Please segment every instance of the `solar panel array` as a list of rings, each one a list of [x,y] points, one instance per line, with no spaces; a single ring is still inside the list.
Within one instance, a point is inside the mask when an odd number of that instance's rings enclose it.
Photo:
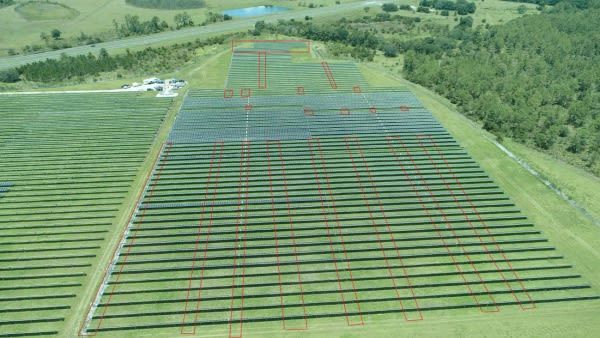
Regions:
[[[158,100],[133,94],[66,94],[0,95],[0,336],[7,337],[66,335],[65,320],[70,316],[78,316],[77,305],[94,269],[103,269],[93,264],[102,253],[111,228],[145,158],[170,104],[168,100]]]
[[[239,336],[248,330],[305,330],[324,322],[331,328],[369,324],[373,314],[400,321],[427,320],[430,311],[442,310],[460,313],[501,311],[509,306],[532,310],[544,303],[581,301],[598,298],[586,283],[478,165],[409,91],[387,91],[382,92],[265,96],[245,98],[207,97],[218,91],[193,91],[187,96],[148,183],[104,291],[87,327],[87,333],[121,334],[127,331],[147,330],[167,334],[192,333]]]
[[[323,64],[316,62],[309,62],[303,61],[293,62],[293,56],[282,54],[268,54],[260,56],[254,53],[233,53],[226,88],[236,89],[236,94],[239,89],[251,89],[254,96],[263,95],[297,94],[300,90],[304,93],[347,92],[356,87],[363,91],[368,90],[369,85],[359,73],[356,63],[339,61],[327,64],[330,68],[333,83],[327,77]]]

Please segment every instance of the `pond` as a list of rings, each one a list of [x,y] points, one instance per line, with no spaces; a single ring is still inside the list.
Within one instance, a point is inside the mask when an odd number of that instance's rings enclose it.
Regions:
[[[233,17],[249,17],[265,15],[281,12],[290,10],[289,8],[277,6],[255,6],[257,7],[252,7],[233,9],[224,11],[223,14],[229,15]]]

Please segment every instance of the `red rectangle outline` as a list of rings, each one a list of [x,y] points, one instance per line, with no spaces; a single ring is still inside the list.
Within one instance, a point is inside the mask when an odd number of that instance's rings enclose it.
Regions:
[[[464,247],[456,235],[452,226],[436,199],[430,187],[426,182],[419,168],[416,164],[413,157],[408,150],[402,141],[400,136],[396,135],[392,137],[386,137],[390,151],[393,154],[405,176],[411,185],[413,190],[423,209],[428,216],[430,222],[435,229],[438,236],[441,240],[444,246],[461,277],[467,289],[478,306],[481,312],[499,312],[500,310],[493,297]],[[441,215],[447,227],[451,230],[463,252],[487,293],[494,306],[495,310],[490,311],[486,311],[483,306],[479,301],[466,279],[465,274],[456,259],[454,255],[450,250],[446,241],[443,237],[437,223],[429,212],[422,199],[421,194],[417,188],[411,175],[409,175],[394,147],[391,142],[394,138],[404,150],[405,154],[409,159],[414,169],[417,173],[423,186],[426,188],[430,197],[436,204],[437,208]]]
[[[371,222],[376,233],[377,240],[378,240],[382,255],[386,264],[389,276],[391,280],[403,314],[406,321],[418,321],[423,320],[423,316],[420,310],[419,305],[407,272],[406,268],[403,268],[403,272],[410,290],[419,317],[414,319],[409,318],[404,306],[394,274],[385,249],[382,242],[378,226],[375,220],[373,211],[370,204],[363,181],[359,173],[357,165],[351,150],[349,140],[355,141],[356,148],[361,156],[365,170],[368,175],[371,186],[376,198],[379,202],[379,210],[382,215],[392,242],[394,246],[400,265],[404,267],[403,260],[391,230],[390,224],[385,213],[382,203],[371,173],[359,143],[359,139],[354,137],[344,137],[346,151],[356,175],[357,182],[360,189],[363,200],[371,218]]]

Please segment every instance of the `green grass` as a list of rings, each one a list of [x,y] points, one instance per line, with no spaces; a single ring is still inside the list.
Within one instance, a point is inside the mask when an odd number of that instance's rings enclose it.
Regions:
[[[132,6],[144,8],[163,9],[180,10],[185,9],[189,9],[202,8],[207,6],[204,0],[163,0],[159,1],[155,0],[126,0],[127,4]]]
[[[30,2],[23,3],[15,7],[15,11],[26,20],[31,21],[46,21],[69,20],[73,19],[79,15],[78,11],[63,4],[50,2],[34,1],[28,1]]]
[[[523,3],[499,0],[486,0],[484,1],[475,1],[477,8],[475,13],[470,15],[474,20],[474,25],[484,24],[488,23],[493,25],[507,22],[522,15],[517,12],[517,8],[521,5],[526,6],[527,10],[526,14],[534,14],[538,13],[534,4]],[[454,16],[453,12],[447,17],[441,16],[438,12],[425,13],[402,10],[397,11],[390,14],[410,17],[419,17],[425,22],[452,26],[457,24],[459,16]],[[346,18],[361,17],[367,15],[373,15],[384,12],[379,8],[371,8],[367,13],[362,9],[355,10],[344,15]],[[393,2],[400,4],[406,4],[418,6],[420,1],[418,0],[398,0]],[[332,22],[340,18],[327,18],[325,21]]]
[[[144,183],[151,174],[155,160],[159,154],[161,148],[167,137],[175,118],[187,89],[185,89],[180,96],[175,98],[152,144],[144,161],[138,171],[134,182],[133,182],[115,219],[109,230],[114,234],[119,234],[123,232],[125,227],[128,223],[132,210],[136,207],[139,196],[144,188]],[[81,292],[79,300],[65,318],[64,333],[60,336],[69,337],[78,335],[82,319],[81,313],[88,311],[89,305],[93,300],[98,287],[104,275],[105,268],[113,258],[114,250],[118,244],[119,236],[115,235],[108,240],[102,253],[95,263],[96,268],[88,277],[85,282],[86,288]]]
[[[113,29],[113,19],[122,22],[125,14],[138,15],[142,21],[151,19],[154,15],[174,26],[174,15],[184,10],[167,10],[143,8],[127,5],[124,0],[103,0],[99,1],[85,0],[62,0],[59,2],[81,14],[76,17],[69,17],[64,20],[48,21],[30,21],[15,13],[13,6],[0,9],[0,20],[3,24],[0,30],[0,46],[5,50],[12,48],[17,50],[26,45],[35,44],[44,45],[39,36],[41,32],[48,32],[55,28],[59,29],[66,39],[79,36],[81,31],[87,34],[102,33]],[[214,0],[207,0],[207,8],[185,10],[190,14],[194,22],[198,24],[205,20],[209,11],[218,12],[228,9],[270,4],[288,7],[294,10],[306,9],[306,7],[300,7],[296,1],[276,0],[230,0],[226,1]],[[31,16],[40,18],[45,15],[37,4],[31,7]],[[320,5],[335,6],[335,0],[314,0],[310,2]],[[350,0],[345,0],[341,3],[353,2]]]
[[[600,193],[600,179],[586,171],[556,159],[549,155],[545,154],[513,141],[509,139],[505,139],[502,143],[515,154],[522,159],[523,159],[551,182],[558,186],[562,192],[563,192],[582,206],[597,219],[600,219]]]

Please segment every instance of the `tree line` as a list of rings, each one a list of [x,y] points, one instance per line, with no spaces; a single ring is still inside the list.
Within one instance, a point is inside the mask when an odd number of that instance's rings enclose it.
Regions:
[[[170,10],[183,9],[187,9],[202,8],[206,7],[206,0],[126,0],[127,4],[139,7],[145,8],[166,9]]]
[[[153,34],[169,30],[180,29],[196,25],[191,15],[185,12],[175,14],[173,19],[174,25],[169,25],[166,21],[155,16],[148,20],[141,20],[139,16],[127,14],[122,20],[113,19],[113,29],[109,31],[99,33],[89,34],[82,32],[77,36],[69,38],[65,38],[63,32],[56,29],[52,30],[49,35],[47,32],[40,32],[40,38],[45,44],[35,44],[27,45],[22,48],[22,52],[26,54],[48,50],[56,50],[70,48],[74,46],[78,46],[89,45],[126,37]],[[208,12],[206,19],[197,25],[202,26],[233,19],[231,16],[218,13]],[[10,55],[16,55],[17,51],[12,49],[8,51]]]
[[[86,55],[70,56],[64,54],[58,59],[49,59],[24,65],[15,69],[5,71],[5,77],[14,80],[22,79],[28,81],[51,83],[69,80],[82,81],[87,76],[97,76],[101,73],[114,71],[151,72],[169,71],[192,59],[196,49],[212,45],[222,44],[235,34],[228,34],[202,40],[163,47],[148,47],[142,50],[133,52],[128,51],[122,54],[110,55],[104,48],[96,55],[90,53]],[[0,73],[0,82],[1,80],[4,73]]]
[[[422,7],[433,8],[437,10],[456,11],[460,15],[466,15],[475,13],[476,9],[476,6],[474,2],[469,2],[465,0],[458,0],[454,1],[448,0],[421,0],[419,5]]]

